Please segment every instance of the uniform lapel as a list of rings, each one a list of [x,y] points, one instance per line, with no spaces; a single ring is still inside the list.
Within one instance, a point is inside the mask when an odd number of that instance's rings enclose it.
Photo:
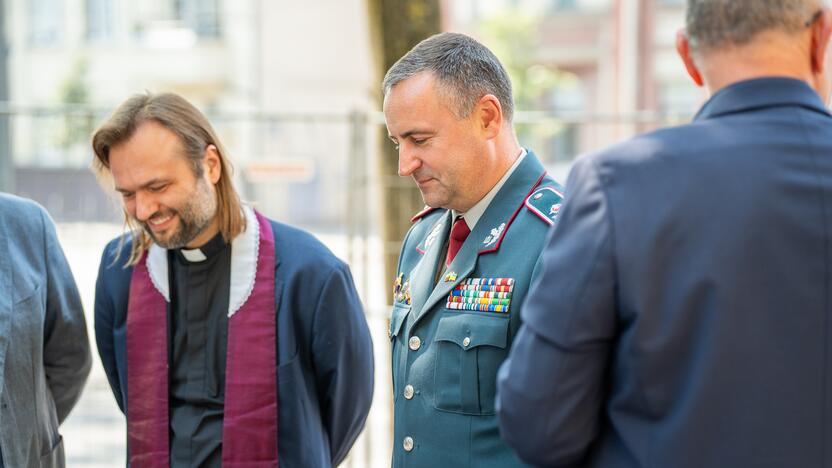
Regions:
[[[435,273],[444,259],[440,258],[450,230],[450,210],[447,210],[428,232],[428,241],[422,258],[410,273],[411,310],[418,312],[429,298],[434,287]]]
[[[451,291],[473,272],[481,255],[496,251],[499,247],[503,237],[524,201],[538,184],[545,174],[545,170],[533,153],[529,152],[492,201],[466,240],[455,258],[421,307],[412,309],[419,312],[415,320],[418,321],[440,302],[445,301]],[[437,265],[434,261],[431,273],[435,272]],[[446,215],[446,221],[450,219]]]
[[[471,235],[469,235],[444,275],[440,277],[424,305],[421,309],[413,309],[419,311],[416,318],[417,322],[424,315],[440,300],[448,296],[451,290],[473,271],[476,264],[478,254],[475,244],[471,241]],[[455,276],[449,276],[452,272]],[[436,265],[440,268],[443,266]]]

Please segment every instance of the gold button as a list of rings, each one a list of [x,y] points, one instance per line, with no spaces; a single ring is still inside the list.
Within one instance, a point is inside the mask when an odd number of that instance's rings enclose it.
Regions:
[[[409,400],[413,398],[414,394],[414,389],[412,385],[406,385],[404,389],[404,397]]]
[[[421,340],[418,336],[414,336],[410,338],[409,343],[409,348],[414,351],[418,350],[421,346]]]
[[[413,450],[414,444],[414,440],[410,437],[408,436],[404,438],[403,443],[403,447],[405,451],[409,452]]]
[[[471,341],[470,338],[471,337],[465,337],[462,342],[462,343],[464,347],[468,347],[469,346]]]

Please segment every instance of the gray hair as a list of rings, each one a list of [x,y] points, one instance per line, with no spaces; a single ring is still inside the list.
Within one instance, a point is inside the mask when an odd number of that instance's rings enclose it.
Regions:
[[[803,29],[826,0],[687,0],[686,33],[693,49],[705,50],[749,44],[761,31],[778,30],[787,33],[794,33]]]
[[[436,77],[440,89],[453,104],[453,111],[459,119],[469,117],[477,101],[484,95],[492,94],[499,100],[505,120],[511,123],[514,107],[511,82],[507,72],[493,53],[486,47],[469,36],[456,33],[442,33],[430,37],[422,41],[401,58],[388,70],[383,81],[383,90],[385,97],[393,86],[423,71],[432,72]]]

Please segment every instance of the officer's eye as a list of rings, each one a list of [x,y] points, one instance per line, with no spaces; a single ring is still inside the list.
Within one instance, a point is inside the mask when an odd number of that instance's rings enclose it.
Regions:
[[[163,191],[169,185],[165,184],[162,184],[164,185],[151,186],[147,188],[148,191],[152,193],[157,193]]]
[[[413,139],[413,143],[418,146],[420,146],[424,145],[427,141],[429,139],[425,138],[423,139]]]

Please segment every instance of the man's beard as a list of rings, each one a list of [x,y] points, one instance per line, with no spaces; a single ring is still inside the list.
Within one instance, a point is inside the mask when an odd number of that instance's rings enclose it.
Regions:
[[[175,249],[184,247],[194,239],[210,225],[216,214],[217,203],[215,197],[208,188],[207,182],[199,178],[196,188],[192,197],[188,198],[184,205],[176,209],[168,209],[154,214],[149,219],[174,215],[179,219],[179,224],[174,233],[168,239],[160,239],[156,237],[145,221],[140,223],[145,232],[150,236],[157,245],[166,249]]]

